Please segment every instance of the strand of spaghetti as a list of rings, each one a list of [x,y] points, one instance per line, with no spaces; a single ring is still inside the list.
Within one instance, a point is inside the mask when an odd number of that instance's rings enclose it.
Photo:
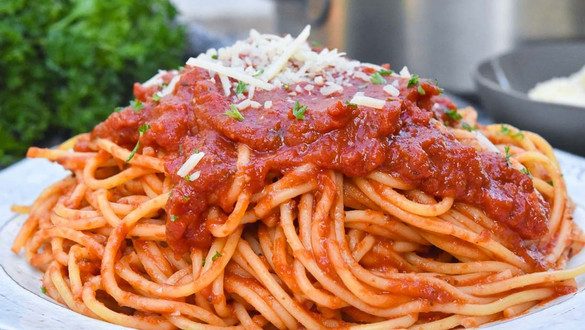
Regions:
[[[520,272],[520,270],[512,265],[503,262],[495,261],[478,261],[462,263],[443,263],[430,258],[424,258],[419,256],[415,253],[407,253],[405,256],[408,262],[416,265],[426,271],[442,274],[469,274],[482,271],[493,272],[504,271],[502,270],[510,269],[516,272]]]
[[[262,283],[281,303],[289,312],[297,316],[298,321],[309,329],[320,329],[324,327],[294,301],[290,297],[278,284],[265,268],[260,260],[253,251],[245,240],[240,240],[238,244],[238,250],[258,275]]]
[[[300,290],[312,301],[319,305],[329,308],[333,309],[337,309],[342,308],[348,306],[348,304],[342,301],[340,298],[325,291],[317,288],[310,282],[306,275],[305,269],[302,264],[298,260],[294,260],[293,264],[294,270],[295,279]]]
[[[369,324],[352,325],[349,329],[356,330],[367,330],[388,329],[398,329],[410,327],[412,325],[417,321],[417,317],[416,317],[411,314],[393,319],[375,323]]]
[[[209,231],[211,232],[214,237],[225,237],[233,233],[236,228],[240,225],[246,211],[250,202],[250,195],[246,193],[243,193],[238,196],[236,204],[233,211],[231,212],[226,221],[222,224],[217,224],[214,222],[208,226]]]
[[[234,312],[236,316],[244,328],[248,330],[262,330],[262,329],[259,325],[254,322],[248,313],[244,306],[237,302],[236,301],[233,305]]]
[[[255,283],[242,280],[235,276],[231,276],[225,283],[228,292],[234,293],[245,299],[245,301],[251,305],[263,315],[278,328],[283,329],[291,329],[298,328],[298,322],[287,312],[283,308],[282,304],[278,301],[274,299],[266,289]],[[281,311],[277,312],[277,307]]]
[[[428,330],[447,329],[451,329],[457,327],[466,316],[464,315],[453,315],[434,321],[422,324],[416,324],[409,328],[411,330]]]
[[[161,173],[165,173],[164,161],[162,159],[158,158],[135,153],[131,160],[127,163],[141,167],[157,170],[156,171]],[[106,139],[98,138],[96,141],[99,148],[106,151],[114,157],[121,160],[126,161],[130,157],[131,151],[121,147],[114,143]]]
[[[67,150],[30,147],[27,152],[26,157],[29,158],[44,158],[48,160],[54,161],[58,161],[61,159],[72,158],[83,159],[87,159],[96,155],[96,152],[76,152]]]
[[[388,174],[383,172],[375,171],[367,175],[367,179],[368,178],[395,189],[405,190],[409,190],[414,188],[414,186],[408,184],[403,181]]]
[[[516,305],[531,301],[540,301],[550,297],[554,294],[554,289],[546,288],[538,288],[514,293],[496,300],[495,302],[484,304],[472,304],[468,303],[464,304],[457,303],[437,304],[430,307],[431,312],[432,311],[455,314],[474,315],[488,315],[503,311],[507,308]]]
[[[237,148],[238,154],[236,164],[236,172],[234,181],[229,190],[226,196],[226,202],[229,204],[233,204],[241,193],[246,179],[245,168],[249,161],[250,157],[250,150],[244,143],[238,143]]]
[[[566,199],[564,182],[563,182],[560,171],[548,157],[538,153],[533,152],[529,153],[525,153],[517,156],[516,158],[520,163],[529,162],[537,162],[546,168],[548,174],[552,179],[554,191],[554,197],[552,202],[553,206],[549,220],[549,229],[546,235],[541,239],[548,242],[557,231],[561,221],[563,208],[564,208],[564,200]]]
[[[403,195],[395,191],[392,187],[386,186],[386,188],[384,191],[384,197],[398,207],[405,211],[421,216],[425,216],[429,217],[438,216],[443,214],[449,210],[452,206],[455,198],[449,197],[442,198],[441,202],[430,204],[423,204],[411,201]]]
[[[477,284],[477,285],[466,287],[460,287],[459,290],[476,295],[489,295],[509,291],[514,289],[545,282],[555,282],[574,278],[584,273],[585,273],[585,264],[571,269],[559,270],[551,272],[541,272],[526,274],[496,283]]]
[[[314,180],[309,182],[292,187],[283,189],[277,192],[272,193],[259,201],[254,208],[255,215],[261,218],[265,217],[271,210],[285,202],[293,198],[305,193],[313,190],[317,188],[317,184]]]
[[[81,314],[84,314],[93,317],[97,316],[82,303],[74,298],[72,293],[67,283],[63,277],[61,270],[61,266],[57,262],[52,262],[47,271],[51,279],[61,298],[69,308]]]
[[[87,281],[84,286],[82,293],[82,298],[86,306],[100,318],[112,323],[130,327],[145,329],[174,329],[173,325],[168,322],[162,317],[150,316],[132,316],[121,313],[117,313],[106,307],[103,303],[96,299],[96,291],[101,288],[100,282],[100,276],[96,276]]]
[[[87,165],[84,169],[83,174],[83,178],[86,185],[93,190],[101,189],[110,189],[123,184],[128,181],[154,172],[153,169],[138,167],[130,167],[114,175],[102,180],[96,179],[94,175],[96,170],[99,165],[97,161],[98,157],[89,158]]]
[[[63,217],[59,216],[55,213],[51,213],[50,218],[53,224],[57,226],[61,226],[66,227],[77,230],[89,230],[104,227],[107,223],[106,219],[102,217],[85,218],[75,219],[67,219]]]

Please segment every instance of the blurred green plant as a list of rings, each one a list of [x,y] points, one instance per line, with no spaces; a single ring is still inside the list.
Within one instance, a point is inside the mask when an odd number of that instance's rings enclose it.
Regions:
[[[21,158],[29,145],[51,137],[64,137],[89,130],[97,123],[103,120],[119,105],[125,105],[131,97],[133,82],[146,80],[161,68],[177,67],[181,62],[185,44],[184,28],[173,21],[177,10],[166,0],[11,0],[0,2],[0,166],[5,166]]]

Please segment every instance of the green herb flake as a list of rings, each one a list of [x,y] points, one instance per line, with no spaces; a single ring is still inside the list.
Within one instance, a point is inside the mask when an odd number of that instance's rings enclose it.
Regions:
[[[370,75],[370,81],[374,84],[384,84],[387,82],[382,76],[379,72],[376,72]]]
[[[222,257],[222,254],[217,251],[216,252],[214,255],[213,257],[212,255],[212,261],[215,261],[217,258]]]
[[[206,258],[202,258],[202,267],[204,267],[206,263]]]
[[[161,97],[159,93],[155,93],[154,95],[153,93],[152,100],[154,101],[158,101],[162,98]]]
[[[472,126],[466,122],[462,122],[461,124],[462,128],[470,132],[477,130],[477,126]]]
[[[550,180],[546,182],[551,186],[554,186],[553,182],[554,181]]]
[[[350,106],[357,107],[357,104],[351,103],[351,102],[346,100],[344,103],[346,104],[344,105]]]
[[[243,115],[242,115],[234,104],[231,104],[229,110],[226,110],[224,114],[228,116],[238,120],[243,121],[244,119]]]
[[[46,295],[47,294],[47,290],[45,286],[42,286],[41,289],[42,293]]]
[[[508,126],[504,125],[500,125],[501,129],[501,133],[505,135],[509,135],[511,132],[510,128]]]
[[[528,175],[531,179],[533,177],[530,171],[526,168],[522,168],[520,171],[524,174]]]
[[[140,143],[140,139],[147,130],[151,128],[152,127],[148,124],[144,124],[138,127],[139,134],[139,138],[136,144],[131,153],[127,159],[126,162],[128,162],[133,158],[137,151],[139,147]]]
[[[284,86],[285,89],[288,90],[290,89],[290,84],[289,83],[285,83]]]
[[[173,222],[179,219],[180,218],[176,215],[171,215],[170,219],[171,221],[172,222]]]
[[[217,60],[218,59],[218,55],[216,54],[214,55],[212,55],[211,58]]]
[[[511,164],[510,161],[511,154],[509,153],[510,149],[510,147],[509,146],[505,146],[505,157],[506,161],[510,167]]]
[[[244,82],[240,81],[239,81],[237,86],[236,89],[236,94],[242,94],[245,90],[246,92],[247,88]]]
[[[191,181],[190,174],[189,174],[185,176],[184,179],[189,182]]]
[[[453,120],[458,121],[456,120],[460,120],[463,118],[461,114],[455,109],[451,109],[445,108],[443,110],[446,115]]]
[[[412,74],[410,79],[409,79],[407,87],[409,88],[419,84],[419,76],[415,74]]]
[[[190,199],[190,197],[186,196],[182,196],[182,199],[185,201],[189,201]]]
[[[394,71],[392,70],[381,69],[379,72],[380,75],[385,76],[391,75],[394,74]]]
[[[421,95],[425,95],[426,93],[424,89],[420,84],[417,89],[418,93]]]
[[[306,119],[305,115],[306,109],[307,111],[307,106],[301,106],[299,102],[300,101],[295,101],[295,103],[292,110],[293,114],[297,119],[301,119],[304,120]]]
[[[259,70],[251,76],[256,77],[257,77],[263,74],[264,73],[264,69],[261,69]]]
[[[310,41],[310,43],[311,47],[315,48],[319,48],[323,46],[322,45],[320,42],[316,41]]]
[[[137,112],[143,109],[144,107],[144,106],[140,100],[135,100],[137,99],[130,101],[130,106],[132,107],[135,112]]]
[[[171,188],[168,193],[168,196],[171,196],[172,192],[173,192],[174,188]]]

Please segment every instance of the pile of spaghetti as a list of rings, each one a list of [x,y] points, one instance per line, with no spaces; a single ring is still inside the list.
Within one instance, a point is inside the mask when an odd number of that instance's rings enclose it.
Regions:
[[[536,305],[577,290],[575,279],[585,268],[565,269],[568,260],[582,248],[585,238],[572,219],[573,207],[551,147],[540,136],[505,125],[478,126],[474,109],[457,109],[434,83],[403,70],[394,73],[388,65],[380,66],[349,60],[335,50],[311,48],[307,43],[308,26],[297,38],[263,35],[253,30],[247,40],[191,58],[183,69],[160,72],[147,82],[134,85],[136,99],[87,134],[78,136],[55,149],[30,148],[28,156],[45,158],[60,164],[73,174],[47,188],[28,210],[29,216],[12,245],[15,254],[22,250],[29,263],[44,272],[43,292],[77,312],[109,322],[135,328],[264,327],[317,329],[326,327],[447,329],[459,326],[472,327],[521,314]]]

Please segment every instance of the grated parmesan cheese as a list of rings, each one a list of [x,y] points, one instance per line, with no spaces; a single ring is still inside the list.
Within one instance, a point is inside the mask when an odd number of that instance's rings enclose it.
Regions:
[[[385,104],[385,100],[364,96],[364,92],[357,92],[349,102],[358,105],[370,107],[377,109],[381,109],[383,108]]]
[[[406,78],[411,78],[411,75],[407,67],[405,65],[401,70],[399,74],[400,74],[401,77]]]
[[[390,95],[395,97],[399,95],[399,93],[400,93],[398,89],[391,85],[387,85],[383,87],[384,92],[385,92]]]
[[[176,83],[180,80],[180,76],[179,75],[175,75],[169,83],[163,90],[159,92],[159,96],[162,97],[170,94],[174,91]]]
[[[193,154],[192,154],[179,169],[176,174],[182,177],[186,177],[188,173],[192,171],[195,167],[201,160],[204,157],[205,153],[203,152],[197,152]],[[193,174],[189,177],[193,180]]]
[[[322,95],[327,96],[338,92],[342,92],[343,91],[343,87],[334,83],[332,83],[319,89]]]
[[[267,100],[266,102],[265,100],[264,107],[264,108],[268,109],[272,107],[272,102],[271,100]]]

